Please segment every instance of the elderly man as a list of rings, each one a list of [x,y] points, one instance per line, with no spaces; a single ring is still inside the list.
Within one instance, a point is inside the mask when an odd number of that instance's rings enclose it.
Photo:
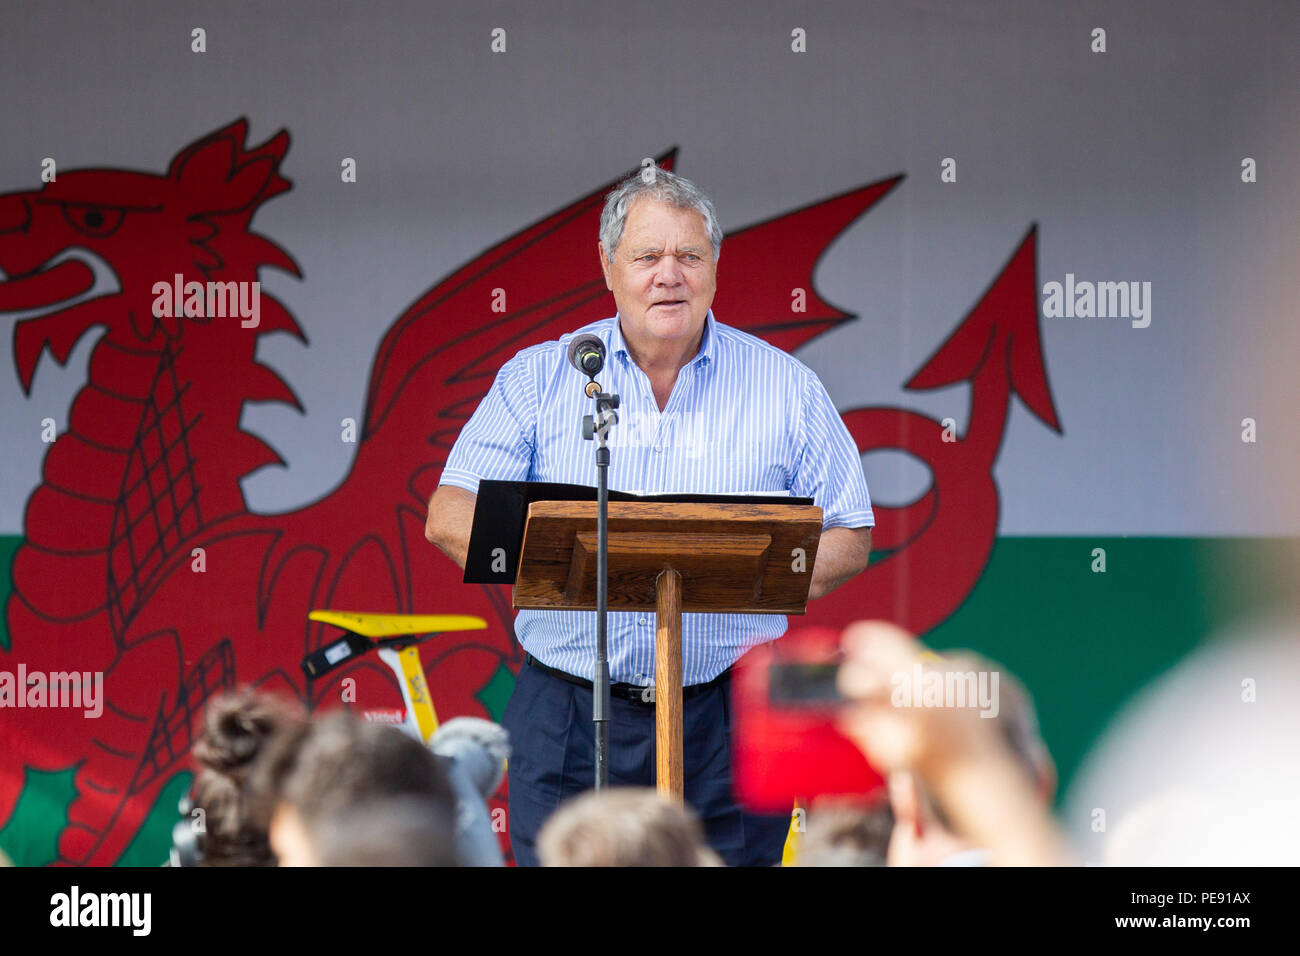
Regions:
[[[597,253],[618,313],[558,339],[522,350],[501,368],[490,391],[458,437],[429,506],[426,537],[464,567],[478,482],[483,478],[595,484],[593,453],[577,426],[591,406],[565,353],[573,334],[593,333],[605,340],[608,358],[600,383],[621,397],[620,422],[611,432],[610,488],[653,493],[775,491],[810,497],[823,509],[823,530],[809,588],[812,600],[828,593],[867,566],[874,520],[858,451],[816,374],[786,352],[716,320],[712,312],[722,234],[712,204],[691,182],[664,170],[646,167],[610,192],[602,212]],[[564,799],[591,786],[593,774],[592,682],[595,652],[595,620],[590,612],[522,611],[516,616],[515,633],[527,654],[503,721],[515,749],[509,768],[510,832],[517,863],[536,865],[536,837],[543,823]],[[789,819],[743,814],[731,798],[730,667],[750,648],[781,636],[788,622],[781,615],[685,614],[683,624],[685,798],[701,817],[710,844],[728,865],[772,865],[780,862]],[[654,681],[654,615],[612,611],[607,619],[612,695],[609,778],[611,785],[653,786],[655,763],[654,706],[640,692]]]

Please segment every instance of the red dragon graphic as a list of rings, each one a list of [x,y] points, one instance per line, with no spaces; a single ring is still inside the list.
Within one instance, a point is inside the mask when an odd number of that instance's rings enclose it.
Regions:
[[[256,282],[262,267],[301,273],[289,253],[249,228],[259,206],[291,187],[280,171],[290,141],[286,131],[251,149],[242,119],[182,149],[164,176],[105,168],[61,173],[41,190],[0,195],[0,313],[22,312],[13,334],[14,362],[25,391],[46,348],[62,364],[88,330],[102,328],[87,373],[27,506],[7,611],[10,645],[0,656],[0,670],[102,671],[106,702],[102,717],[89,721],[76,709],[8,710],[0,714],[0,821],[8,820],[30,775],[75,767],[75,793],[57,844],[60,863],[110,865],[122,855],[172,776],[188,767],[188,750],[204,702],[223,689],[247,683],[288,693],[312,708],[337,703],[347,677],[364,707],[401,707],[393,677],[379,661],[365,658],[317,683],[304,679],[298,661],[338,632],[306,619],[313,607],[480,614],[490,622],[489,631],[442,637],[422,650],[439,716],[489,715],[476,694],[501,670],[519,667],[508,588],[461,585],[459,570],[423,540],[424,512],[450,447],[502,363],[517,351],[612,313],[596,260],[572,255],[595,236],[606,185],[512,236],[433,286],[390,327],[375,356],[354,462],[344,481],[328,495],[289,514],[250,513],[239,482],[279,456],[239,426],[245,402],[299,402],[279,376],[255,360],[259,336],[283,331],[305,339],[291,313],[263,292],[259,327],[245,329],[237,318],[154,317],[155,282]],[[957,331],[906,385],[916,390],[972,382],[972,419],[958,441],[944,442],[940,422],[900,408],[855,408],[843,416],[861,449],[902,448],[931,466],[934,486],[909,506],[877,508],[876,546],[889,554],[811,610],[808,623],[839,625],[864,615],[890,617],[921,633],[949,616],[970,591],[986,563],[996,533],[998,498],[992,474],[1014,390],[1047,425],[1059,430],[1042,362],[1035,291],[1035,236],[1031,229],[1003,271]],[[832,240],[902,181],[897,175],[736,231],[727,238],[729,268],[747,280],[721,285],[714,305],[718,316],[791,352],[852,317],[810,294],[806,313],[790,314],[790,288],[812,289],[815,264]],[[509,313],[489,311],[494,288],[509,289]]]

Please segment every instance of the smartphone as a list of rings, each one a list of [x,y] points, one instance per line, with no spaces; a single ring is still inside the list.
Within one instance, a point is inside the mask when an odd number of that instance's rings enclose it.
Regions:
[[[822,795],[874,797],[883,787],[885,782],[855,743],[841,734],[836,725],[837,712],[844,702],[836,689],[836,678],[842,659],[839,631],[823,627],[810,627],[794,631],[772,643],[751,650],[739,664],[733,682],[734,722],[733,779],[738,802],[755,812],[775,813],[789,810],[795,800],[807,807],[807,801]]]
[[[771,706],[779,708],[817,708],[836,707],[845,703],[836,686],[839,661],[827,662],[797,663],[773,663],[768,672],[768,698]]]

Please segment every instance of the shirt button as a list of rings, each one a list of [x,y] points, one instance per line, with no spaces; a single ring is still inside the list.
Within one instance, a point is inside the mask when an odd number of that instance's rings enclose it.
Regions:
[[[648,623],[647,618],[642,617],[638,619],[638,624],[643,626]]]
[[[658,444],[654,446],[654,450],[657,452],[661,452],[662,450],[662,445]]]

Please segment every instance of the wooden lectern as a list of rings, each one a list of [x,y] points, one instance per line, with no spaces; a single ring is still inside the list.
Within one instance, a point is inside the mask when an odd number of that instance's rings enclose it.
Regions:
[[[657,784],[660,793],[681,801],[684,795],[682,661],[682,612],[804,614],[823,520],[821,509],[811,504],[685,503],[610,501],[608,505],[608,608],[612,611],[654,611],[656,615],[656,675],[655,679]],[[596,606],[597,502],[546,500],[529,504],[512,605],[517,609],[594,610]]]

